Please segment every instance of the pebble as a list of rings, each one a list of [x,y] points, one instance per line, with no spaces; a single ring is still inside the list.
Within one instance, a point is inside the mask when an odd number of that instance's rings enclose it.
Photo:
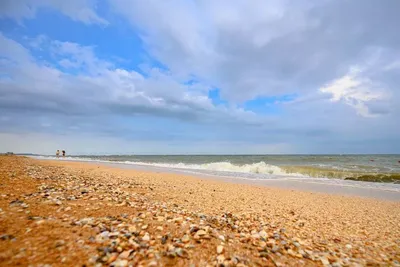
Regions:
[[[287,252],[288,254],[292,256],[296,256],[296,254],[292,249],[288,249]]]
[[[223,263],[225,259],[225,258],[222,254],[218,256],[217,256],[216,260],[217,258],[217,263],[219,264],[223,264]]]
[[[126,250],[128,251],[123,251],[119,256],[119,258],[123,259],[127,259],[133,251],[134,250]]]
[[[300,243],[296,242],[293,242],[293,245],[298,248],[300,247]]]
[[[260,237],[261,236],[257,233],[254,234],[253,233],[251,237],[254,239],[259,239]]]
[[[201,236],[203,236],[207,234],[206,231],[205,231],[201,229],[197,231],[196,234],[196,235]]]
[[[272,247],[276,244],[276,240],[274,239],[270,239],[267,241],[267,245],[270,247]]]
[[[150,236],[147,232],[142,238],[143,241],[149,241],[150,240]]]
[[[275,253],[279,251],[279,247],[275,245],[274,245],[271,250],[271,251]]]
[[[188,235],[184,235],[181,240],[183,243],[187,243],[191,240],[190,239]]]
[[[177,217],[179,218],[175,218],[174,217],[173,222],[178,223],[179,223],[183,222],[183,218],[181,217]]]
[[[16,238],[12,235],[10,235],[4,234],[0,236],[0,240],[15,240]]]
[[[181,248],[178,248],[176,249],[175,250],[176,255],[180,256],[178,257],[187,258],[188,256],[188,252],[185,250]]]
[[[216,262],[218,266],[254,266],[253,257],[259,255],[263,259],[256,259],[262,267],[273,258],[274,266],[281,266],[289,258],[288,264],[306,265],[312,261],[316,264],[327,266],[363,266],[369,263],[388,266],[397,264],[392,257],[396,243],[389,243],[385,250],[376,250],[381,248],[381,244],[372,242],[363,249],[364,241],[353,241],[356,235],[337,239],[340,234],[337,228],[332,230],[334,234],[316,242],[310,234],[318,231],[311,228],[312,223],[303,218],[303,213],[297,211],[289,216],[280,218],[272,214],[265,215],[249,213],[245,214],[226,212],[219,214],[203,214],[196,211],[184,209],[181,203],[174,205],[167,201],[159,202],[152,200],[148,192],[140,191],[125,192],[122,184],[117,187],[114,179],[107,179],[111,182],[92,184],[88,177],[76,177],[65,179],[61,175],[56,181],[68,182],[60,187],[47,185],[43,182],[36,194],[45,203],[60,205],[67,200],[87,200],[89,196],[82,195],[92,191],[89,200],[100,200],[88,208],[83,204],[67,202],[74,207],[74,214],[63,214],[62,222],[68,222],[68,227],[72,227],[73,231],[81,227],[84,232],[91,229],[97,234],[88,239],[77,230],[82,239],[68,243],[69,248],[81,244],[80,249],[97,246],[98,251],[95,256],[89,255],[91,266],[100,266],[107,265],[116,267],[135,266],[163,266],[163,257],[171,257],[171,263],[189,266],[198,260],[197,250],[211,249],[216,246]],[[85,209],[96,210],[120,206],[122,211],[111,216],[83,218],[79,217],[79,211]],[[126,188],[153,188],[155,194],[157,186],[150,180],[143,183],[133,179]],[[20,195],[13,195],[11,207],[15,206],[14,212],[19,208],[30,207]],[[241,252],[240,257],[234,255],[224,256],[226,241]],[[36,219],[32,216],[27,218],[51,225],[52,221],[61,220],[50,216],[44,216]],[[61,248],[67,244],[64,240],[57,240],[55,246]],[[374,260],[363,260],[364,255],[369,254],[377,256]],[[71,207],[59,207],[57,212],[70,211]],[[156,229],[157,238],[150,239]],[[132,208],[133,212],[125,212],[126,207]],[[177,258],[189,258],[189,254],[194,259],[186,260]],[[33,206],[33,201],[27,200]],[[280,226],[287,226],[287,230]],[[5,240],[9,237],[2,236]],[[289,235],[295,232],[295,236]],[[192,238],[196,241],[191,243]],[[353,246],[357,248],[352,251]],[[163,233],[164,229],[169,230]]]
[[[110,266],[115,267],[124,267],[128,266],[128,261],[126,260],[117,260],[113,262],[112,263]]]
[[[110,263],[108,264],[112,263],[117,259],[118,255],[116,253],[112,253],[114,254],[111,254],[107,261],[107,263]]]
[[[105,232],[101,232],[100,235],[100,236],[104,238],[108,238],[110,234],[110,232],[108,231],[103,231]]]
[[[45,220],[40,220],[36,221],[37,226],[38,225],[42,225],[41,224],[45,223]]]
[[[324,267],[325,266],[330,266],[330,263],[328,259],[324,257],[323,257],[321,258],[320,259],[320,260]]]
[[[268,238],[268,234],[263,230],[258,233],[260,237],[266,240]]]
[[[58,247],[64,246],[66,242],[63,240],[57,240],[55,243],[55,247],[57,248]]]

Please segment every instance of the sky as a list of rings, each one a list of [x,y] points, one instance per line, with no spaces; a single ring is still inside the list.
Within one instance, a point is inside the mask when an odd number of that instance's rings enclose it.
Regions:
[[[54,154],[57,149],[64,149],[70,154],[259,154],[400,153],[400,34],[398,29],[400,4],[399,0],[323,0],[319,1],[303,0],[101,0],[1,0],[0,5],[0,152],[9,151]]]

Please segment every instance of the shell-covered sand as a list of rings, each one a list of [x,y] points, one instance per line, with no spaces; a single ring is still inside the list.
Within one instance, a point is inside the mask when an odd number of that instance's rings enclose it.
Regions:
[[[0,156],[0,266],[7,266],[149,266],[366,266],[397,266],[400,261],[400,202],[394,202],[269,188],[207,180],[182,175],[136,171],[85,163],[58,161],[42,161],[16,156]]]

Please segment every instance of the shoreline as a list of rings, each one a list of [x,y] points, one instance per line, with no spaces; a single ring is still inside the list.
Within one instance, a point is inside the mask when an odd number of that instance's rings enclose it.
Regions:
[[[0,200],[0,261],[7,265],[48,264],[55,266],[87,265],[92,266],[197,266],[256,266],[311,266],[400,265],[400,203],[367,198],[334,195],[227,182],[178,174],[150,172],[77,162],[38,160],[4,155],[0,160],[1,191]]]
[[[357,157],[353,155],[342,156],[349,157],[348,163],[344,163],[342,158],[321,156],[319,157],[307,156],[307,158],[296,157],[292,155],[286,155],[284,160],[266,155],[261,157],[256,155],[244,157],[232,155],[221,157],[215,155],[203,156],[198,155],[185,157],[181,155],[177,156],[170,155],[158,156],[147,156],[143,155],[131,156],[116,155],[112,156],[70,156],[63,158],[58,158],[50,156],[37,156],[36,159],[72,160],[76,161],[124,164],[131,164],[137,166],[159,167],[168,169],[220,176],[230,176],[251,179],[277,179],[281,178],[298,179],[314,179],[318,180],[325,179],[340,181],[368,182],[372,184],[377,183],[386,184],[389,188],[391,184],[396,190],[400,192],[400,166],[395,158],[386,158],[393,155],[382,156],[377,161],[362,159],[362,155]],[[373,161],[375,165],[369,166]]]
[[[384,188],[385,184],[377,183],[348,181],[340,180],[341,184],[337,184],[333,183],[338,179],[330,179],[316,178],[306,179],[308,178],[296,178],[292,177],[272,179],[251,179],[247,178],[215,175],[199,173],[174,169],[174,170],[161,167],[155,167],[143,166],[132,164],[107,163],[103,162],[97,164],[125,169],[140,170],[148,172],[169,173],[194,177],[200,179],[205,179],[238,184],[245,184],[249,185],[270,187],[287,190],[293,190],[343,196],[364,197],[385,200],[400,201],[400,191],[394,191]],[[370,184],[378,187],[370,188],[366,187]]]
[[[149,172],[174,174],[188,176],[200,179],[212,180],[237,184],[245,184],[249,185],[270,187],[279,189],[318,193],[342,196],[348,196],[368,198],[393,201],[400,201],[400,185],[390,183],[390,187],[384,183],[365,182],[355,181],[350,181],[326,178],[306,178],[286,177],[266,179],[257,179],[229,176],[229,173],[225,176],[210,174],[196,172],[195,170],[175,169],[163,167],[121,163],[74,160],[59,160],[38,159],[40,160],[58,162],[76,162],[84,164],[89,164],[112,167],[115,168]],[[390,188],[393,186],[397,188]]]

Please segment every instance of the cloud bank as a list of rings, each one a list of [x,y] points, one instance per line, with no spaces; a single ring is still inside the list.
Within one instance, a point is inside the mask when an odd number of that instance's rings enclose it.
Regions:
[[[400,41],[396,26],[400,22],[396,10],[400,10],[400,4],[394,0],[382,2],[372,1],[285,1],[154,1],[49,1],[3,1],[0,5],[1,31],[0,40],[0,132],[10,140],[30,136],[65,143],[76,153],[133,153],[320,153],[398,153],[400,149],[399,107]],[[31,140],[15,150],[51,153],[54,145],[44,145],[42,151]],[[50,26],[50,18],[64,29],[61,33],[53,31]],[[0,150],[11,149],[8,141],[0,141]],[[98,143],[119,143],[99,149]],[[93,139],[93,145],[86,145],[88,136]]]

